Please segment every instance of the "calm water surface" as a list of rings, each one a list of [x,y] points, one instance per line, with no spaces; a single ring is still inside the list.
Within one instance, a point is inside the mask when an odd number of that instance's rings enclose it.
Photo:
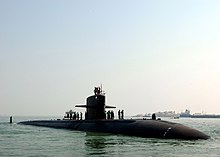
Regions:
[[[149,157],[185,157],[189,156],[210,157],[215,157],[220,156],[220,119],[196,119],[186,118],[174,120],[168,118],[167,120],[183,124],[197,129],[211,136],[212,138],[208,140],[196,140],[192,141],[180,140],[172,140],[148,138],[131,137],[127,136],[95,133],[90,133],[60,129],[56,129],[43,127],[30,126],[17,124],[19,121],[35,119],[51,119],[48,117],[14,117],[14,124],[8,124],[9,117],[0,117],[0,156],[3,157],[13,156],[20,157],[41,157],[60,156],[64,157],[79,156],[97,156],[134,157],[132,156],[140,157],[144,156]]]

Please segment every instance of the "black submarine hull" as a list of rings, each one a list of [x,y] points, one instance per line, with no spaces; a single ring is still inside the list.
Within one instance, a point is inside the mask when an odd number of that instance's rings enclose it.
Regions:
[[[106,105],[105,100],[105,95],[100,87],[95,87],[94,91],[94,95],[87,97],[85,105],[77,105],[74,107],[82,107],[86,108],[85,116],[85,120],[72,120],[75,119],[79,119],[72,110],[66,113],[65,119],[61,120],[45,120],[31,121],[19,122],[22,124],[47,127],[60,128],[75,130],[90,132],[99,132],[104,133],[119,134],[131,136],[135,136],[149,138],[179,139],[195,140],[198,139],[208,139],[209,136],[197,130],[188,127],[181,124],[160,120],[156,120],[155,114],[152,115],[152,119],[144,120],[145,119],[139,120],[124,120],[124,114],[123,109],[119,114],[119,119],[115,120],[113,119],[114,111],[107,111],[107,119],[106,116],[106,108],[116,108],[113,106]]]
[[[154,120],[148,119],[150,120],[44,120],[28,121],[20,122],[20,124],[39,126],[57,128],[69,129],[74,130],[90,132],[98,132],[114,134],[119,134],[131,136],[135,136],[147,138],[153,138],[176,139],[181,139],[192,140],[203,139],[207,139],[211,138],[207,135],[195,129],[186,126],[181,124],[166,121],[160,120]]]

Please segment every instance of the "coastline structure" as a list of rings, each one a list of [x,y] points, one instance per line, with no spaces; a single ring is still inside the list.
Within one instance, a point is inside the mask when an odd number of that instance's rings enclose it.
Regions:
[[[185,112],[181,112],[180,117],[183,118],[220,118],[220,114],[204,114],[200,113],[194,114],[190,114],[190,110],[188,109],[186,109]]]

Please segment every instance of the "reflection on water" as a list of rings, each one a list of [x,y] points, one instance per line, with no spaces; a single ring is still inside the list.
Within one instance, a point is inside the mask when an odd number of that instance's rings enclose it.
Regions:
[[[107,156],[112,155],[119,151],[118,149],[117,149],[119,145],[124,145],[124,146],[129,142],[125,137],[127,136],[116,135],[101,133],[93,133],[89,132],[91,133],[86,133],[85,140],[85,145],[87,153],[87,155],[100,155],[104,156],[108,154],[109,155]]]
[[[86,133],[85,140],[85,144],[87,151],[88,155],[103,155],[109,153],[107,152],[106,152],[105,148],[108,144],[107,141],[106,136],[102,135],[104,134],[94,133]]]
[[[104,136],[98,134],[92,133],[88,133],[87,132],[86,137],[85,145],[89,147],[97,149],[101,149],[105,148],[106,144],[107,146],[106,139],[105,140]]]

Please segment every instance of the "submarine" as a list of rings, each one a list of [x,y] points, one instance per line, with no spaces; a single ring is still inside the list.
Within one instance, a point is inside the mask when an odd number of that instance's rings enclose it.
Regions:
[[[86,108],[85,119],[82,118],[82,112],[79,119],[79,114],[73,114],[72,109],[70,112],[66,112],[67,115],[62,119],[52,120],[43,120],[23,121],[18,123],[20,124],[46,127],[66,129],[82,131],[89,132],[95,132],[115,134],[140,137],[147,138],[174,139],[194,140],[203,139],[208,139],[211,137],[200,131],[182,124],[167,121],[156,118],[154,113],[151,119],[124,119],[123,111],[118,113],[120,119],[114,119],[114,115],[113,111],[106,112],[106,109],[111,108],[117,108],[113,106],[109,106],[105,104],[105,93],[103,92],[101,87],[95,87],[94,91],[94,95],[87,97],[85,105],[77,105],[74,107],[81,107]]]

